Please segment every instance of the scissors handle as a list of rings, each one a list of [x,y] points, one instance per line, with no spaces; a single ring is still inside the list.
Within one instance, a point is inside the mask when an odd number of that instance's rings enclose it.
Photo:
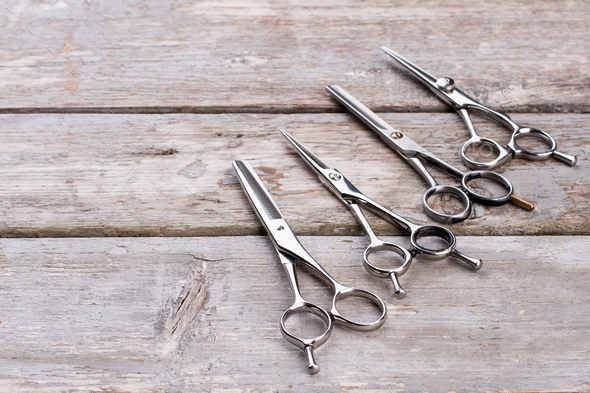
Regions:
[[[483,169],[492,170],[499,167],[512,158],[512,151],[491,139],[482,137],[477,134],[473,125],[467,109],[457,109],[458,113],[463,120],[469,131],[471,136],[469,140],[464,143],[461,149],[460,155],[463,162],[468,168],[472,169],[483,170]],[[475,149],[483,149],[486,145],[492,152],[497,152],[497,156],[493,159],[487,162],[481,162],[470,159],[467,155],[467,151]]]
[[[511,140],[508,144],[508,147],[513,150],[514,157],[524,158],[533,161],[541,161],[546,160],[552,157],[571,166],[575,166],[577,162],[577,157],[575,156],[565,154],[557,151],[557,144],[554,138],[550,135],[536,128],[522,127],[518,126],[518,129],[513,134]],[[516,140],[527,136],[532,136],[542,141],[548,145],[548,147],[545,151],[537,152],[528,150],[519,146]]]
[[[557,144],[553,137],[538,129],[520,126],[516,123],[506,114],[487,107],[473,99],[454,86],[454,81],[450,78],[442,78],[450,82],[441,93],[444,100],[455,108],[468,128],[471,138],[462,146],[461,156],[466,166],[472,169],[494,169],[502,165],[511,158],[522,158],[534,161],[542,161],[553,157],[571,166],[575,166],[577,160],[576,156],[568,155],[557,151]],[[476,132],[468,113],[469,109],[474,110],[482,115],[500,123],[513,131],[512,137],[506,148],[491,139],[480,137]],[[496,158],[488,162],[479,162],[468,158],[465,153],[469,146],[482,145],[491,145],[498,154]],[[530,151],[519,146],[516,140],[526,135],[531,135],[545,142],[549,147],[543,151]]]
[[[277,250],[280,262],[283,266],[289,281],[292,292],[295,298],[293,305],[282,314],[280,321],[280,329],[283,336],[287,341],[305,351],[308,358],[308,372],[314,374],[318,372],[320,368],[315,361],[313,354],[313,350],[326,342],[329,338],[332,332],[333,316],[322,308],[312,303],[308,302],[302,297],[299,286],[295,266],[295,262],[292,258]],[[320,318],[325,325],[325,330],[316,337],[306,338],[299,337],[288,330],[286,326],[286,322],[293,314],[310,313]]]
[[[315,359],[312,351],[326,342],[330,336],[332,331],[332,316],[320,307],[312,303],[302,301],[296,302],[282,315],[280,322],[280,329],[283,336],[287,341],[301,349],[306,353],[308,360],[308,373],[313,374],[319,372],[320,368]],[[299,337],[288,330],[286,326],[286,321],[293,315],[302,313],[313,314],[321,319],[325,323],[326,327],[323,333],[316,337],[310,338]]]
[[[339,284],[335,292],[330,313],[334,316],[334,323],[355,331],[362,331],[364,332],[377,330],[379,328],[385,323],[387,316],[387,307],[381,298],[374,293],[361,289],[349,287]],[[354,320],[343,315],[337,308],[339,301],[351,297],[363,298],[371,302],[379,312],[379,316],[373,320],[368,322]]]
[[[430,188],[424,193],[422,201],[423,208],[426,214],[432,219],[438,222],[449,224],[460,223],[467,219],[470,215],[472,211],[472,205],[471,200],[465,191],[453,186],[445,185],[435,185]],[[434,209],[429,201],[434,196],[440,197],[443,195],[452,195],[459,200],[463,210],[456,213],[447,213],[438,211]],[[442,199],[441,204],[445,202]]]
[[[332,306],[330,313],[334,319],[334,323],[358,331],[370,331],[378,329],[385,322],[387,314],[387,309],[385,303],[376,295],[367,291],[355,288],[351,288],[341,284],[337,281],[320,265],[311,256],[300,243],[285,220],[273,220],[279,226],[271,227],[269,233],[274,242],[278,252],[283,253],[296,260],[306,267],[310,272],[330,286],[334,291]],[[343,315],[337,308],[338,301],[347,297],[362,297],[372,302],[380,311],[380,316],[375,320],[368,322],[362,322],[353,320]]]
[[[372,275],[380,278],[389,277],[393,283],[394,289],[394,297],[398,299],[402,299],[406,296],[406,292],[400,285],[398,277],[404,274],[410,266],[413,258],[410,252],[401,246],[394,243],[383,241],[376,236],[360,207],[357,203],[351,202],[348,205],[351,211],[364,230],[370,242],[363,254],[363,265],[366,271]],[[378,267],[370,262],[370,255],[382,251],[387,251],[392,252],[403,258],[402,264],[394,268],[387,269]]]

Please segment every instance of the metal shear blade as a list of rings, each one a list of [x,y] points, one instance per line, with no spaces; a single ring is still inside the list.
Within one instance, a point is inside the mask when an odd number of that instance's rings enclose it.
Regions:
[[[396,60],[424,82],[424,83],[429,85],[435,88],[437,88],[436,82],[437,78],[432,75],[390,49],[382,45],[381,49],[387,54]]]

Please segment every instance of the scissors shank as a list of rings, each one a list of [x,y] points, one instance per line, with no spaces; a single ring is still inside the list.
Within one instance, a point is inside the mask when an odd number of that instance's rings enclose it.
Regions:
[[[410,166],[424,178],[430,187],[434,187],[438,184],[436,181],[424,166],[422,162],[416,157],[409,158],[402,156]]]
[[[466,109],[473,110],[481,115],[514,131],[520,127],[506,114],[494,110],[474,101],[473,103],[468,104],[463,107]]]
[[[295,302],[303,301],[300,291],[299,286],[297,275],[295,267],[295,261],[285,254],[277,250],[277,252],[280,261],[286,273],[290,286],[295,297]]]
[[[359,224],[362,226],[365,233],[370,240],[370,244],[379,241],[376,235],[372,229],[366,217],[362,211],[358,203],[353,202],[349,202],[347,205]]]
[[[372,213],[378,216],[388,222],[396,226],[409,233],[410,233],[415,225],[409,221],[390,210],[381,205],[369,198],[363,195],[363,197],[356,199],[357,204],[358,203]]]
[[[444,171],[460,179],[466,174],[452,165],[432,154],[428,152],[421,152],[420,155],[421,158],[428,163],[435,166]]]
[[[287,220],[280,220],[283,222],[276,221],[277,226],[268,228],[267,231],[278,253],[283,253],[292,258],[301,262],[301,264],[315,276],[323,281],[333,289],[335,289],[339,285],[320,264],[316,262],[314,258],[309,254],[301,244],[296,236],[286,221]]]

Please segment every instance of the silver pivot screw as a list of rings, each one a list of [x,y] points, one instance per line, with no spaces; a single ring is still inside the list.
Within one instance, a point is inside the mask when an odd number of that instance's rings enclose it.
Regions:
[[[329,174],[329,178],[335,181],[337,181],[341,179],[341,175],[340,175],[337,173],[332,172],[332,173]]]
[[[454,80],[451,78],[447,77],[444,77],[437,79],[436,83],[443,91],[448,92],[452,92],[454,89]]]

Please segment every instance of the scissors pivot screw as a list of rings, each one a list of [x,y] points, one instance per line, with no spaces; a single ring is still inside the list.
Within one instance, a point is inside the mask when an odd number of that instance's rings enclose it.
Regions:
[[[445,77],[437,79],[436,83],[443,91],[447,92],[451,92],[453,91],[455,86],[453,85],[455,84],[453,79],[448,77]]]
[[[404,135],[400,132],[394,132],[390,134],[391,138],[396,139],[401,139],[403,136]]]
[[[341,175],[340,175],[337,173],[330,173],[329,175],[330,179],[337,181],[341,179]]]
[[[276,229],[279,231],[285,230],[284,229],[284,227],[280,225],[280,227],[279,225]]]

